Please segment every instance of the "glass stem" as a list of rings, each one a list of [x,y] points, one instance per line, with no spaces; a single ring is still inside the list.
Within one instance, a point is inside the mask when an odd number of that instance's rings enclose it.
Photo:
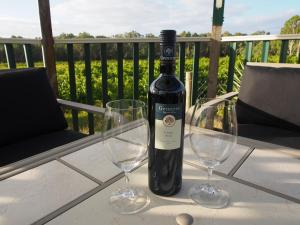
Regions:
[[[211,178],[213,172],[213,168],[212,167],[208,167],[208,174],[207,178],[208,182],[210,182],[210,178]]]
[[[129,175],[128,177],[129,173],[130,172],[124,172],[125,174],[125,181],[127,188],[129,185]]]

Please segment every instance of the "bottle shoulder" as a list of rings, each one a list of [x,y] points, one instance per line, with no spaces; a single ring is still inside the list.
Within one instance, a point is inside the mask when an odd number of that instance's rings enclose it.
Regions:
[[[185,93],[185,88],[183,83],[174,76],[176,75],[170,75],[160,74],[159,77],[152,82],[149,89],[150,93],[176,93],[180,92]]]

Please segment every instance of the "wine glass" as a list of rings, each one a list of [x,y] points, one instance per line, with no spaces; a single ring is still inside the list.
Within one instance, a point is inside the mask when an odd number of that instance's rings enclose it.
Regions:
[[[191,148],[197,156],[203,166],[207,167],[208,171],[208,182],[194,185],[189,192],[189,196],[197,203],[205,207],[212,208],[222,208],[227,206],[229,202],[229,193],[210,183],[210,179],[214,168],[223,162],[228,158],[235,146],[237,141],[237,122],[234,102],[232,101],[221,99],[200,99],[195,105],[190,125],[189,134],[189,139],[191,146]]]
[[[144,190],[134,187],[129,187],[129,181],[128,174],[142,162],[147,157],[147,146],[149,138],[149,127],[146,115],[145,103],[137,100],[121,99],[122,100],[111,101],[106,104],[106,110],[104,120],[105,121],[104,142],[105,147],[108,158],[119,168],[124,171],[125,175],[126,186],[112,193],[110,199],[110,203],[114,210],[122,214],[132,214],[138,212],[146,207],[150,201]]]

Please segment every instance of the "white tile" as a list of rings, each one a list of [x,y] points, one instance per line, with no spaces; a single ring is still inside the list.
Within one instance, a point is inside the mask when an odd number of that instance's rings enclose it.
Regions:
[[[52,212],[58,208],[64,205],[97,186],[97,184],[65,166],[57,161],[53,161],[9,178],[0,182],[0,225],[22,225],[31,224],[41,218]]]
[[[75,152],[65,156],[62,159],[72,165],[94,177],[103,182],[107,181],[118,174],[123,172],[118,168],[109,160],[107,156],[106,147],[103,142],[99,142]],[[115,139],[112,141],[118,142],[121,148],[127,147],[124,142]]]
[[[235,175],[237,177],[251,182],[259,185],[290,196],[300,199],[300,159],[296,157],[297,153],[294,152],[298,150],[284,149],[284,147],[277,146],[277,150],[263,149],[265,148],[255,149],[249,157]]]
[[[214,180],[218,180],[219,185],[227,189],[231,194],[231,203],[226,209],[208,209],[194,204],[187,196],[187,192],[191,185],[197,182],[201,182],[206,176],[204,172],[189,166],[184,166],[183,187],[180,193],[173,197],[162,197],[156,196],[150,193],[151,202],[148,208],[138,214],[132,215],[120,215],[112,211],[108,201],[109,196],[112,191],[123,185],[123,179],[117,182],[61,215],[49,222],[48,225],[67,225],[65,224],[80,225],[84,224],[93,225],[97,225],[101,224],[110,225],[134,225],[171,225],[176,224],[175,219],[176,215],[183,213],[190,213],[194,218],[194,224],[217,225],[231,225],[235,224],[242,225],[252,225],[256,224],[263,225],[281,225],[285,224],[294,225],[298,225],[300,218],[300,205],[235,182],[214,176]],[[143,188],[147,191],[147,164],[134,173],[131,178],[131,184]]]
[[[238,162],[239,162],[249,149],[249,148],[250,147],[239,144],[237,144],[228,159],[220,165],[215,168],[216,171],[222,172],[226,174],[228,174]],[[185,160],[197,165],[201,165],[201,164],[197,157],[191,148],[189,137],[187,137],[185,138],[184,149],[184,160]]]
[[[146,124],[141,126],[137,127],[133,129],[131,129],[118,135],[119,138],[129,141],[139,144],[143,145],[147,145],[147,132],[148,132]]]

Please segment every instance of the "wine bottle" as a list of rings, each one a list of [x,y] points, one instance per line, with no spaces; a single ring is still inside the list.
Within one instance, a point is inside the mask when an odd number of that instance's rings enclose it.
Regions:
[[[176,194],[181,189],[182,181],[183,140],[184,136],[185,106],[185,89],[183,84],[176,78],[175,73],[176,31],[172,30],[162,30],[160,34],[160,74],[158,78],[152,82],[149,89],[148,96],[148,117],[150,129],[150,139],[148,147],[149,160],[148,161],[148,181],[150,190],[154,193],[159,195],[168,196]]]

